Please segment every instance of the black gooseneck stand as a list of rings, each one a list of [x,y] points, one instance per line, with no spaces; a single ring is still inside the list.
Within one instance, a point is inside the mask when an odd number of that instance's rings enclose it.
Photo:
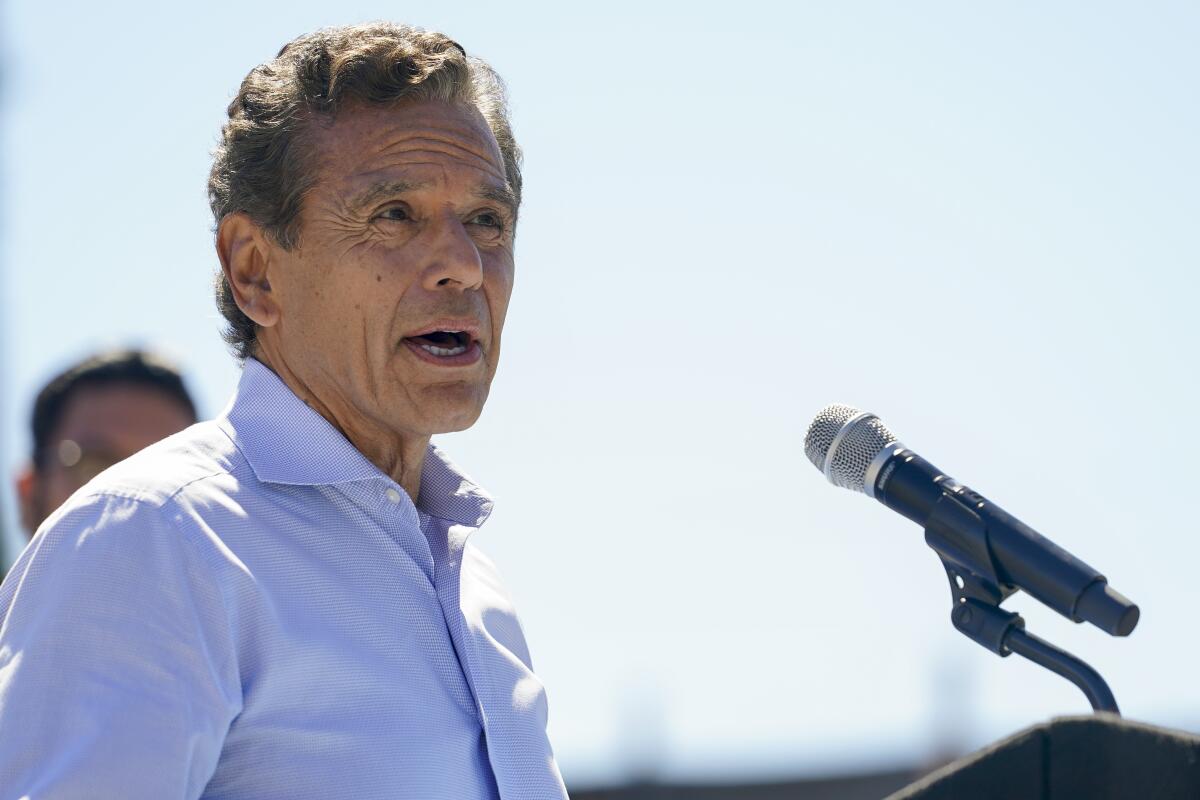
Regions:
[[[1069,680],[1085,694],[1094,711],[1120,714],[1113,694],[1099,673],[1083,661],[1024,630],[1025,622],[1018,614],[1000,609],[999,604],[1017,589],[998,580],[987,541],[986,531],[970,526],[964,526],[954,504],[939,502],[926,522],[925,541],[939,554],[947,573],[954,602],[951,618],[956,629],[987,649],[1003,657],[1015,653]]]

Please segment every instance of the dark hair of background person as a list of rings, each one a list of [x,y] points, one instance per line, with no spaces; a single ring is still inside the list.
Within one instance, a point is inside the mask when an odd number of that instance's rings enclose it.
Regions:
[[[114,384],[139,386],[157,390],[179,402],[194,423],[197,419],[196,407],[184,384],[181,374],[176,368],[152,354],[137,349],[125,349],[106,352],[94,355],[72,366],[49,381],[36,397],[32,413],[33,463],[36,469],[44,470],[53,434],[59,426],[70,399],[83,388],[108,386]]]
[[[303,197],[315,180],[316,167],[304,133],[316,121],[332,124],[340,108],[358,105],[390,105],[406,99],[472,104],[480,113],[497,140],[511,191],[519,202],[521,192],[520,151],[510,126],[504,83],[484,60],[467,56],[462,47],[445,35],[395,23],[378,22],[313,32],[284,45],[275,59],[250,71],[228,109],[228,118],[216,149],[208,184],[209,202],[217,227],[226,215],[243,211],[282,247],[290,249],[300,243],[299,214]],[[238,307],[223,272],[218,272],[215,284],[216,304],[227,324],[223,336],[240,361],[253,355],[258,328]]]

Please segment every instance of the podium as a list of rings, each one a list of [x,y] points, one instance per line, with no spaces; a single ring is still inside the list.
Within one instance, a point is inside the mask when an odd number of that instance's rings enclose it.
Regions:
[[[1061,718],[1029,728],[942,768],[890,796],[886,800],[1125,800],[1197,800],[1200,796],[1200,736],[1128,721],[1114,715],[1102,713],[1093,715]]]

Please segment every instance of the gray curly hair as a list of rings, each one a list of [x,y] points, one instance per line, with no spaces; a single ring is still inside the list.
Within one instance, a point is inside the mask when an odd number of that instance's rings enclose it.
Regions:
[[[388,105],[404,98],[474,104],[497,140],[510,187],[519,202],[521,194],[520,149],[512,133],[503,81],[485,61],[467,55],[461,46],[444,35],[405,25],[382,22],[318,30],[287,43],[273,60],[250,70],[230,106],[208,181],[209,202],[217,227],[228,214],[244,212],[285,249],[299,244],[299,213],[304,195],[314,182],[314,160],[304,140],[309,121],[315,118],[335,119],[340,107],[348,103]],[[240,361],[252,355],[257,341],[257,325],[239,309],[224,273],[219,271],[215,283],[216,304],[226,323],[223,336]]]

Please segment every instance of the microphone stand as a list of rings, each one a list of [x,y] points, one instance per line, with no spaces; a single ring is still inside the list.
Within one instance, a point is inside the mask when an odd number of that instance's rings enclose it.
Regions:
[[[999,580],[987,541],[986,528],[970,510],[949,494],[944,494],[935,505],[925,527],[926,542],[937,552],[947,572],[954,601],[951,619],[956,629],[990,651],[1004,657],[1014,652],[1068,680],[1084,693],[1095,712],[1120,713],[1113,694],[1099,673],[1080,659],[1040,638],[1025,631],[1025,621],[1016,613],[1003,610],[998,605],[1017,589]]]

